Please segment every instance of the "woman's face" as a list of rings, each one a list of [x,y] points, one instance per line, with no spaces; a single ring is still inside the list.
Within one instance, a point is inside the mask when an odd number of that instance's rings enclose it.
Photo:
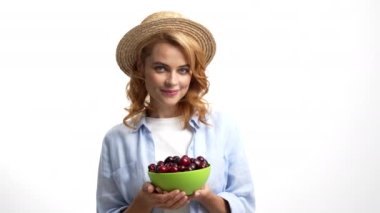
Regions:
[[[189,88],[191,78],[190,67],[180,49],[177,47],[167,43],[158,43],[153,46],[150,56],[145,59],[144,66],[145,82],[147,90],[150,96],[151,105],[157,110],[158,117],[170,117],[175,116],[178,102],[185,96]]]

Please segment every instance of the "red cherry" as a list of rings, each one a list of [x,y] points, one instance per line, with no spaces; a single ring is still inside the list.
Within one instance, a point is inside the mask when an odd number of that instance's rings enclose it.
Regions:
[[[195,159],[193,163],[196,165],[196,168],[201,168],[200,165],[201,165],[201,161],[197,159]]]
[[[157,164],[157,166],[161,166],[165,164],[164,163],[163,161],[158,161]]]
[[[199,168],[205,168],[209,166],[207,162],[208,161],[202,161],[199,166]]]
[[[198,169],[197,168],[197,167],[195,163],[191,163],[188,167],[188,169],[189,171],[194,170]]]
[[[173,162],[178,164],[178,163],[180,159],[180,157],[178,156],[173,156]]]
[[[186,155],[185,155],[181,157],[178,164],[181,165],[187,166],[186,167],[190,165],[191,162],[189,157]]]
[[[149,172],[155,172],[156,170],[156,165],[152,163],[152,165],[151,163],[148,167]]]
[[[165,159],[164,163],[169,163],[173,162],[173,157],[171,156],[169,156]]]
[[[178,172],[179,170],[177,166],[172,166],[171,168],[170,166],[169,172]]]
[[[167,173],[168,171],[168,167],[164,165],[160,166],[158,166],[157,171],[160,173]]]
[[[178,168],[179,171],[187,171],[187,167],[183,165],[179,165]]]
[[[205,160],[203,156],[198,156],[197,159],[202,162],[203,161]]]

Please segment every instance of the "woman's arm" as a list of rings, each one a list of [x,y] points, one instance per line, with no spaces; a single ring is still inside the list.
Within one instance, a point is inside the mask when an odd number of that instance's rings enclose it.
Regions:
[[[120,211],[128,206],[113,179],[112,174],[113,173],[109,154],[110,150],[109,143],[109,138],[105,137],[103,142],[102,147],[99,165],[98,172],[97,186],[96,197],[96,208],[98,213],[110,212],[111,213],[119,213]]]
[[[224,164],[218,166],[222,166],[223,172],[219,174],[219,178],[218,182],[223,181],[223,183],[218,183],[221,188],[213,193],[222,198],[227,202],[231,212],[242,212],[253,213],[255,210],[255,202],[253,182],[251,175],[249,163],[245,153],[244,143],[241,137],[239,127],[234,119],[229,114],[221,114],[215,113],[213,124],[215,125],[215,130],[214,134],[218,136],[216,141],[210,141],[219,146],[213,150],[218,150],[219,157],[221,161],[223,159]],[[212,188],[212,184],[217,184],[213,182],[209,184]]]
[[[245,149],[243,140],[242,140],[239,127],[235,121],[231,120],[227,123],[229,124],[228,130],[228,134],[226,136],[225,156],[227,160],[227,169],[226,186],[224,191],[217,195],[224,198],[229,204],[230,208],[232,212],[246,212],[253,213],[255,210],[255,202],[253,181],[251,176],[250,167],[246,153],[245,153],[247,149]]]

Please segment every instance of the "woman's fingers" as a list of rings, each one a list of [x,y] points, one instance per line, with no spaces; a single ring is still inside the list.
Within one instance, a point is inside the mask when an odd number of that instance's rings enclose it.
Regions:
[[[144,184],[142,188],[144,192],[152,193],[155,189],[153,185],[151,183],[148,182],[144,183]]]
[[[155,192],[158,193],[163,193],[164,191],[160,188],[159,187],[155,187]]]
[[[172,203],[168,205],[171,205],[170,208],[175,209],[179,208],[183,206],[188,203],[188,198],[184,192],[181,192],[175,196],[172,200]]]
[[[142,191],[145,196],[146,201],[150,199],[149,203],[151,203],[156,207],[170,209],[174,209],[179,208],[183,206],[188,202],[189,202],[189,198],[186,194],[186,193],[179,190],[174,190],[169,192],[165,191],[158,187],[156,187],[149,182],[146,182],[142,187]]]
[[[178,190],[173,190],[175,191],[167,192],[163,192],[163,194],[157,194],[158,198],[158,202],[159,202],[158,206],[161,208],[173,209],[181,207],[186,204],[186,203],[188,200],[188,198],[185,193]]]

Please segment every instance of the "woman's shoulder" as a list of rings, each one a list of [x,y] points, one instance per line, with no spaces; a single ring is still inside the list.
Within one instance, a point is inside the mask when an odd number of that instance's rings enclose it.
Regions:
[[[115,125],[110,128],[107,132],[108,133],[113,133],[122,131],[125,132],[123,131],[128,131],[129,127],[128,127],[123,123],[119,123]]]
[[[114,135],[116,134],[129,135],[129,134],[137,132],[140,128],[143,128],[143,126],[146,126],[146,119],[145,115],[140,115],[132,119],[128,119],[130,120],[125,121],[114,126],[108,130],[107,135]]]
[[[109,129],[106,133],[103,138],[103,146],[108,147],[108,149],[117,149],[121,147],[126,146],[131,141],[136,141],[138,136],[137,135],[133,129],[127,126],[123,123],[118,123],[120,124],[115,125]]]
[[[127,126],[123,123],[118,123],[120,124],[117,124],[112,127],[106,132],[106,136],[104,137],[112,137],[123,136],[131,134],[133,131],[134,133],[134,129],[131,129],[133,128]]]

